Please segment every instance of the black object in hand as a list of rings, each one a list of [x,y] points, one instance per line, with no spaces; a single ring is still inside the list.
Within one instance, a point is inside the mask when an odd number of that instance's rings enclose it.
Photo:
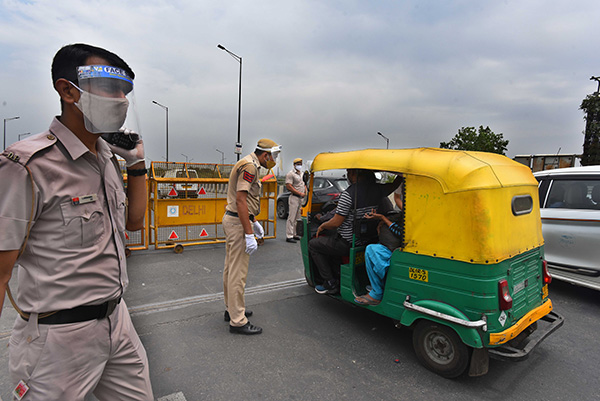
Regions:
[[[114,133],[108,133],[102,134],[102,138],[111,144],[128,150],[134,149],[139,139],[139,135],[135,133],[126,134],[122,132],[118,132]]]

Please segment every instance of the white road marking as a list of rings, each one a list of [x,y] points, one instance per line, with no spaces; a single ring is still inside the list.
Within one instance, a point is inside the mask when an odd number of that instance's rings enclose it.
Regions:
[[[183,393],[182,392],[178,392],[160,398],[156,401],[187,401]]]

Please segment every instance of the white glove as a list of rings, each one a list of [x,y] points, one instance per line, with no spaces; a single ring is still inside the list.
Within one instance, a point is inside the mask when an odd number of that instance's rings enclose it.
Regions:
[[[264,230],[262,226],[259,222],[255,220],[256,221],[252,222],[253,231],[257,238],[263,238],[264,234]]]
[[[130,167],[140,162],[145,162],[145,154],[144,150],[143,141],[140,134],[139,138],[134,149],[129,150],[107,143],[112,152],[120,156],[124,159],[126,163],[126,167]],[[123,135],[135,134],[135,132],[127,129],[124,129],[119,131],[121,131]]]
[[[254,234],[245,234],[246,247],[245,252],[249,254],[250,255],[256,251],[258,247],[257,241],[256,240],[254,236]]]

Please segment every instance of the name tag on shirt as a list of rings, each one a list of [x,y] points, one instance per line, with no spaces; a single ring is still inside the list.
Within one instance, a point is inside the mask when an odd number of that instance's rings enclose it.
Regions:
[[[79,205],[94,202],[97,200],[97,194],[88,194],[90,195],[86,195],[74,197],[73,196],[72,201],[73,205]]]

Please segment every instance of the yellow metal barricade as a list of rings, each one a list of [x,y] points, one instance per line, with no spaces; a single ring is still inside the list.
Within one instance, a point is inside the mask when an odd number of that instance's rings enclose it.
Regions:
[[[228,179],[233,165],[168,162],[152,162],[151,168],[152,176],[150,183],[149,206],[151,237],[149,242],[154,243],[156,249],[173,248],[178,253],[182,252],[184,246],[206,244],[222,243],[226,239],[221,224],[227,202]],[[265,238],[275,238],[276,227],[275,206],[277,187],[276,179],[268,175],[263,183],[263,192],[261,198],[261,213],[256,219],[262,223],[265,230]]]

